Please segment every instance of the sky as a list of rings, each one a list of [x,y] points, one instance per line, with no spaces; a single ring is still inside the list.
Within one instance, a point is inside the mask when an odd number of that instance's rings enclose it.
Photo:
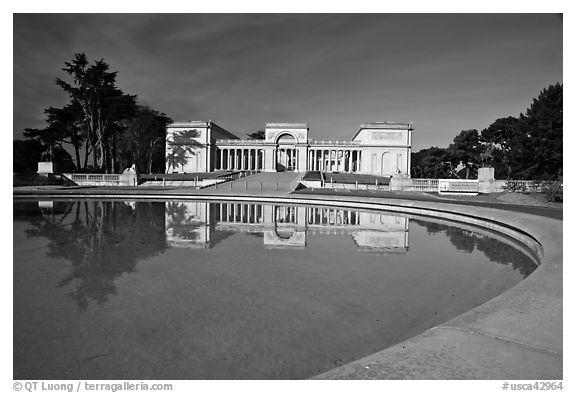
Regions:
[[[363,122],[376,121],[414,122],[413,150],[435,146],[446,147],[461,130],[486,128],[498,117],[516,116],[525,111],[541,90],[554,83],[563,81],[562,17],[555,14],[13,14],[13,117],[14,139],[22,139],[23,128],[44,128],[44,108],[64,106],[69,98],[54,82],[57,77],[68,78],[61,68],[78,53],[83,51],[91,61],[104,59],[113,71],[118,71],[117,83],[124,92],[137,95],[139,103],[164,113],[175,121],[210,120],[243,138],[249,133],[263,129],[268,122],[304,122],[309,124],[311,138],[321,140],[350,140]]]

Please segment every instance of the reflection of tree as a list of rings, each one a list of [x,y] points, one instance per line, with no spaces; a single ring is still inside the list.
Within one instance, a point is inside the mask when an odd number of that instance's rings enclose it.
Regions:
[[[36,215],[25,218],[34,228],[26,232],[29,237],[42,237],[49,240],[47,255],[52,258],[60,258],[68,260],[72,263],[72,270],[58,283],[59,287],[73,286],[67,295],[76,302],[80,309],[85,310],[92,301],[101,304],[105,303],[111,294],[115,293],[115,279],[124,273],[133,272],[138,261],[161,253],[166,247],[164,224],[164,205],[160,203],[141,202],[134,204],[134,208],[122,202],[77,201],[73,202],[55,202],[51,213],[43,213],[38,210]]]
[[[175,170],[178,166],[182,167],[186,165],[190,156],[195,154],[195,150],[197,150],[204,146],[204,145],[194,139],[200,136],[198,131],[194,129],[190,130],[177,131],[173,133],[171,138],[167,139],[167,145],[169,152],[166,157],[167,163],[167,168],[168,172],[172,168]]]
[[[205,224],[205,222],[194,220],[194,216],[188,213],[186,204],[182,202],[166,202],[166,213],[170,219],[169,226],[172,230],[172,237],[188,240],[194,240],[198,238],[198,234],[195,230]]]
[[[428,234],[445,233],[448,237],[452,245],[459,251],[470,253],[476,249],[484,254],[490,261],[512,266],[514,270],[518,270],[525,278],[534,271],[536,266],[528,257],[515,247],[491,237],[478,234],[468,231],[445,225],[415,219],[411,221],[427,229]]]
[[[450,240],[451,244],[459,251],[470,253],[474,252],[476,238],[472,232],[462,230],[455,227],[450,227],[450,226],[446,228],[445,232]]]
[[[477,240],[476,246],[478,250],[483,252],[490,261],[501,263],[510,264],[516,270],[517,270],[525,277],[532,273],[537,266],[533,263],[527,263],[526,258],[521,252],[514,248],[493,238],[487,237],[483,237]]]

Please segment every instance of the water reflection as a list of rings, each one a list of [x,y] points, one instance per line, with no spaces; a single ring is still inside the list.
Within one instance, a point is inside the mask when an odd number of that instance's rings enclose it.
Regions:
[[[263,243],[266,248],[305,248],[307,234],[335,234],[351,236],[360,251],[406,253],[409,248],[409,218],[372,212],[319,207],[238,203],[173,202],[168,202],[166,212],[166,237],[169,245],[175,247],[213,247],[223,239],[222,233],[246,232],[263,237]]]
[[[58,283],[58,287],[71,287],[67,296],[75,301],[80,309],[85,310],[91,301],[101,305],[108,300],[110,295],[116,293],[115,281],[121,274],[133,272],[138,261],[157,255],[167,248],[164,230],[164,205],[150,202],[132,203],[92,201],[54,202],[39,201],[36,209],[30,204],[15,206],[15,219],[28,221],[33,228],[26,231],[28,237],[43,237],[48,240],[46,255],[51,258],[61,258],[71,262],[72,267],[68,274]]]
[[[268,249],[304,249],[309,235],[323,234],[351,236],[358,251],[385,254],[405,254],[409,252],[409,217],[373,212],[322,207],[244,203],[216,203],[172,201],[164,202],[47,201],[14,203],[14,219],[29,222],[31,228],[26,230],[26,236],[33,238],[43,238],[48,240],[46,255],[51,258],[61,258],[71,262],[71,270],[57,283],[58,287],[69,288],[68,297],[76,302],[80,309],[85,310],[91,302],[103,305],[116,290],[116,279],[122,274],[134,272],[139,261],[161,254],[168,248],[213,248],[237,232],[243,232],[261,238],[263,246]],[[444,233],[457,250],[469,253],[479,250],[491,261],[510,265],[525,277],[535,269],[535,265],[518,249],[493,237],[437,223],[412,219],[417,224],[425,228],[429,234]]]
[[[527,260],[526,255],[513,246],[487,235],[438,223],[419,220],[413,220],[414,223],[425,228],[429,234],[445,234],[448,238],[451,244],[459,251],[467,253],[471,253],[476,250],[482,252],[490,261],[511,266],[515,270],[519,271],[525,278],[536,269],[537,265]]]

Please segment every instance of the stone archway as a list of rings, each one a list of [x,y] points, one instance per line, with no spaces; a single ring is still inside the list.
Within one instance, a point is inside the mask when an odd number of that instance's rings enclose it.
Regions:
[[[298,158],[298,154],[296,149],[296,145],[297,139],[290,133],[285,132],[279,135],[276,141],[276,170],[279,172],[288,171],[292,171],[297,170],[298,166],[297,162]]]

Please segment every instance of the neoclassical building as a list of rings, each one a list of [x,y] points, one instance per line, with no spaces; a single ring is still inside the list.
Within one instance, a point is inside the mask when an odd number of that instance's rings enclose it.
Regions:
[[[343,172],[389,176],[400,174],[410,176],[410,158],[413,127],[411,123],[386,122],[375,122],[362,124],[350,141],[324,140],[315,140],[310,138],[310,129],[306,123],[267,123],[265,130],[265,140],[241,139],[211,121],[174,122],[167,127],[166,150],[166,173],[181,173],[254,170],[267,172],[290,171],[304,172],[309,171]]]
[[[170,201],[166,203],[165,225],[167,242],[170,247],[199,248],[211,248],[221,241],[225,233],[238,232],[262,233],[264,246],[268,248],[305,248],[307,236],[311,234],[339,234],[350,235],[359,251],[387,253],[406,253],[409,247],[409,218],[372,211],[359,211],[328,207],[315,206],[281,205],[242,202],[218,203]],[[178,214],[171,213],[176,210]]]

